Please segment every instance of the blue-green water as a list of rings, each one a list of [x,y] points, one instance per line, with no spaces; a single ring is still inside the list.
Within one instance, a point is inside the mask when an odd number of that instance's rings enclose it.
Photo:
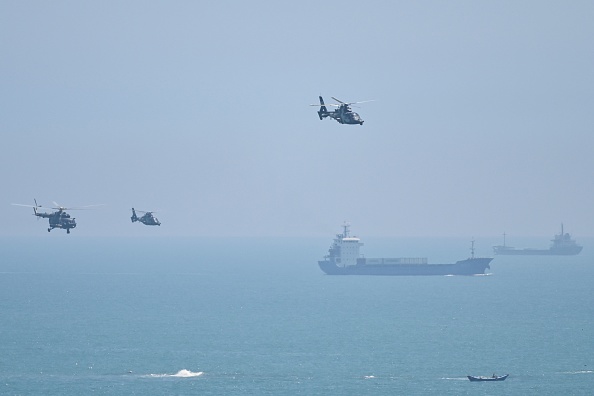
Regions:
[[[344,277],[323,275],[315,262],[324,255],[332,239],[119,239],[87,239],[74,235],[0,240],[0,339],[0,394],[23,395],[139,394],[288,395],[300,394],[381,395],[528,395],[591,394],[594,383],[594,292],[594,241],[580,239],[585,251],[574,257],[495,257],[489,275],[470,277]],[[468,257],[468,241],[453,239],[366,239],[363,252],[370,256],[428,256],[431,262],[452,261]],[[469,383],[465,375],[488,375],[510,373],[505,383]],[[478,241],[485,255],[499,241]]]

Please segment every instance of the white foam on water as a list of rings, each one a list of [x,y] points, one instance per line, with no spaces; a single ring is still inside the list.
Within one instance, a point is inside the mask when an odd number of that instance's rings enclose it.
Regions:
[[[576,371],[564,372],[561,374],[590,374],[594,373],[594,371],[592,370],[579,370],[581,371]]]
[[[188,378],[197,377],[203,375],[203,372],[194,372],[184,369],[181,370],[174,374],[152,374],[148,375],[148,377],[155,378]]]
[[[171,376],[176,377],[187,378],[194,377],[202,376],[203,372],[193,372],[188,370],[182,369],[177,373]]]

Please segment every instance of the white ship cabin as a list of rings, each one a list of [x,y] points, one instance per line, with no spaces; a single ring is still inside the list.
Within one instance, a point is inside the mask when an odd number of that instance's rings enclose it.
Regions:
[[[337,243],[340,249],[339,254],[335,261],[337,266],[341,267],[352,266],[357,264],[357,260],[360,255],[359,250],[363,243],[361,243],[359,238],[355,237],[342,237]]]

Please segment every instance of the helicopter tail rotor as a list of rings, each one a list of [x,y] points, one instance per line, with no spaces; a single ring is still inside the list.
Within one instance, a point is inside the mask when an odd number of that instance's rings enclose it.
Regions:
[[[131,220],[133,223],[137,221],[138,221],[138,216],[137,218],[136,212],[134,208],[132,208],[132,213]]]
[[[33,207],[34,213],[34,214],[37,218],[38,221],[39,219],[39,217],[37,217],[37,209],[39,206],[35,198],[34,197],[35,206]]]
[[[328,111],[321,96],[319,96],[320,104],[320,109],[318,112],[318,113],[320,120],[324,120],[322,119],[328,116]]]

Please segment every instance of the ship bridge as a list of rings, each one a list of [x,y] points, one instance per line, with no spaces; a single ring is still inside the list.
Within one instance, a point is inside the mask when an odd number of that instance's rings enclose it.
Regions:
[[[336,242],[339,247],[339,254],[336,260],[336,265],[344,267],[358,264],[357,261],[360,255],[359,250],[362,245],[359,238],[355,237],[345,237]]]

